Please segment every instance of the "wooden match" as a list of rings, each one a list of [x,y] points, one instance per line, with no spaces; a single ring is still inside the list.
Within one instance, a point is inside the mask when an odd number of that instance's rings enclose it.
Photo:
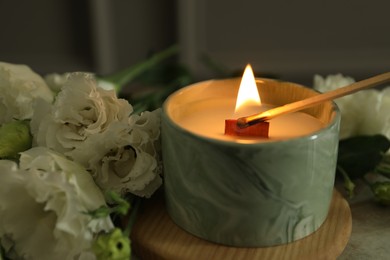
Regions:
[[[260,113],[237,119],[237,126],[242,129],[247,128],[262,122],[267,121],[273,118],[284,114],[298,111],[306,108],[312,106],[347,95],[354,93],[360,90],[376,86],[390,81],[390,72],[387,72],[349,85],[338,89],[321,94],[302,100],[298,101],[282,106]]]

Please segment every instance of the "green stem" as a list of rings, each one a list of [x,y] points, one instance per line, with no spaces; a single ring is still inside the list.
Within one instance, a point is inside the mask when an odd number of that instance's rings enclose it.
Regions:
[[[383,157],[383,159],[375,169],[375,173],[379,174],[385,177],[390,178],[390,156],[387,155]]]
[[[137,215],[138,215],[138,211],[142,201],[143,200],[139,198],[135,198],[133,201],[131,212],[125,229],[123,232],[124,235],[128,237],[130,236],[131,232],[132,229],[135,223]]]
[[[132,100],[132,103],[134,103],[133,108],[133,114],[139,114],[144,111],[147,110],[153,110],[159,108],[163,103],[166,98],[173,92],[184,85],[188,84],[191,82],[189,78],[187,76],[183,76],[178,78],[173,82],[169,85],[165,86],[165,88],[160,89],[152,93],[147,94],[143,96]]]
[[[201,58],[201,59],[205,64],[207,66],[213,70],[214,70],[214,72],[218,73],[220,77],[225,77],[229,76],[228,70],[220,64],[213,60],[210,56],[206,55],[203,55]]]
[[[101,80],[110,82],[115,84],[115,89],[117,93],[127,84],[146,71],[169,57],[177,53],[178,47],[175,45],[166,49],[161,52],[157,53],[150,58],[145,61],[135,65],[122,70],[114,74],[104,77],[100,78]]]
[[[349,198],[352,198],[354,195],[355,184],[352,181],[345,170],[342,167],[338,166],[337,165],[337,169],[341,174],[344,180],[344,187],[348,193]]]

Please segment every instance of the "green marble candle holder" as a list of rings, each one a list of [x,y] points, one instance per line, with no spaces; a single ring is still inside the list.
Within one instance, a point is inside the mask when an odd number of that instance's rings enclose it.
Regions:
[[[324,124],[323,128],[308,135],[288,139],[247,144],[221,140],[202,136],[183,128],[177,121],[180,114],[195,100],[210,99],[228,95],[235,95],[240,79],[227,79],[202,82],[186,87],[171,95],[166,101],[163,107],[162,124],[162,141],[164,172],[164,186],[167,210],[173,221],[182,228],[192,234],[209,241],[231,246],[246,247],[261,247],[279,245],[295,241],[309,235],[318,229],[326,218],[331,201],[334,182],[337,156],[340,113],[333,102],[327,102],[302,111],[313,116]],[[319,94],[308,88],[292,83],[261,79],[262,84],[258,84],[262,101],[278,106]]]

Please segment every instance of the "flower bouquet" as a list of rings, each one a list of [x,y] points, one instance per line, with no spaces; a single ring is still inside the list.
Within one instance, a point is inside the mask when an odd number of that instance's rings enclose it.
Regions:
[[[172,47],[152,57],[145,62],[105,78],[100,78],[93,74],[80,72],[60,74],[52,74],[41,77],[27,66],[0,62],[0,234],[1,256],[7,259],[129,259],[131,254],[129,236],[140,198],[149,198],[162,184],[160,146],[160,109],[146,110],[151,104],[146,105],[150,98],[139,99],[134,107],[125,99],[117,98],[121,87],[142,74],[152,71],[156,64],[171,56],[176,52],[176,48]],[[162,99],[164,93],[158,92]]]

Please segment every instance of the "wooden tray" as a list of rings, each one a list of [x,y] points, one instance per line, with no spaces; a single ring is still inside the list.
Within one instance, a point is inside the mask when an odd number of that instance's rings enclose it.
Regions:
[[[334,191],[333,199],[327,219],[319,229],[311,235],[297,241],[291,243],[278,246],[254,248],[231,247],[209,242],[194,236],[177,226],[170,218],[165,209],[163,200],[160,197],[148,200],[140,210],[139,214],[131,235],[133,252],[141,259],[146,260],[162,259],[177,260],[221,259],[225,260],[254,259],[335,259],[341,254],[348,242],[351,233],[352,225],[352,221],[350,209],[346,200],[336,191]]]

